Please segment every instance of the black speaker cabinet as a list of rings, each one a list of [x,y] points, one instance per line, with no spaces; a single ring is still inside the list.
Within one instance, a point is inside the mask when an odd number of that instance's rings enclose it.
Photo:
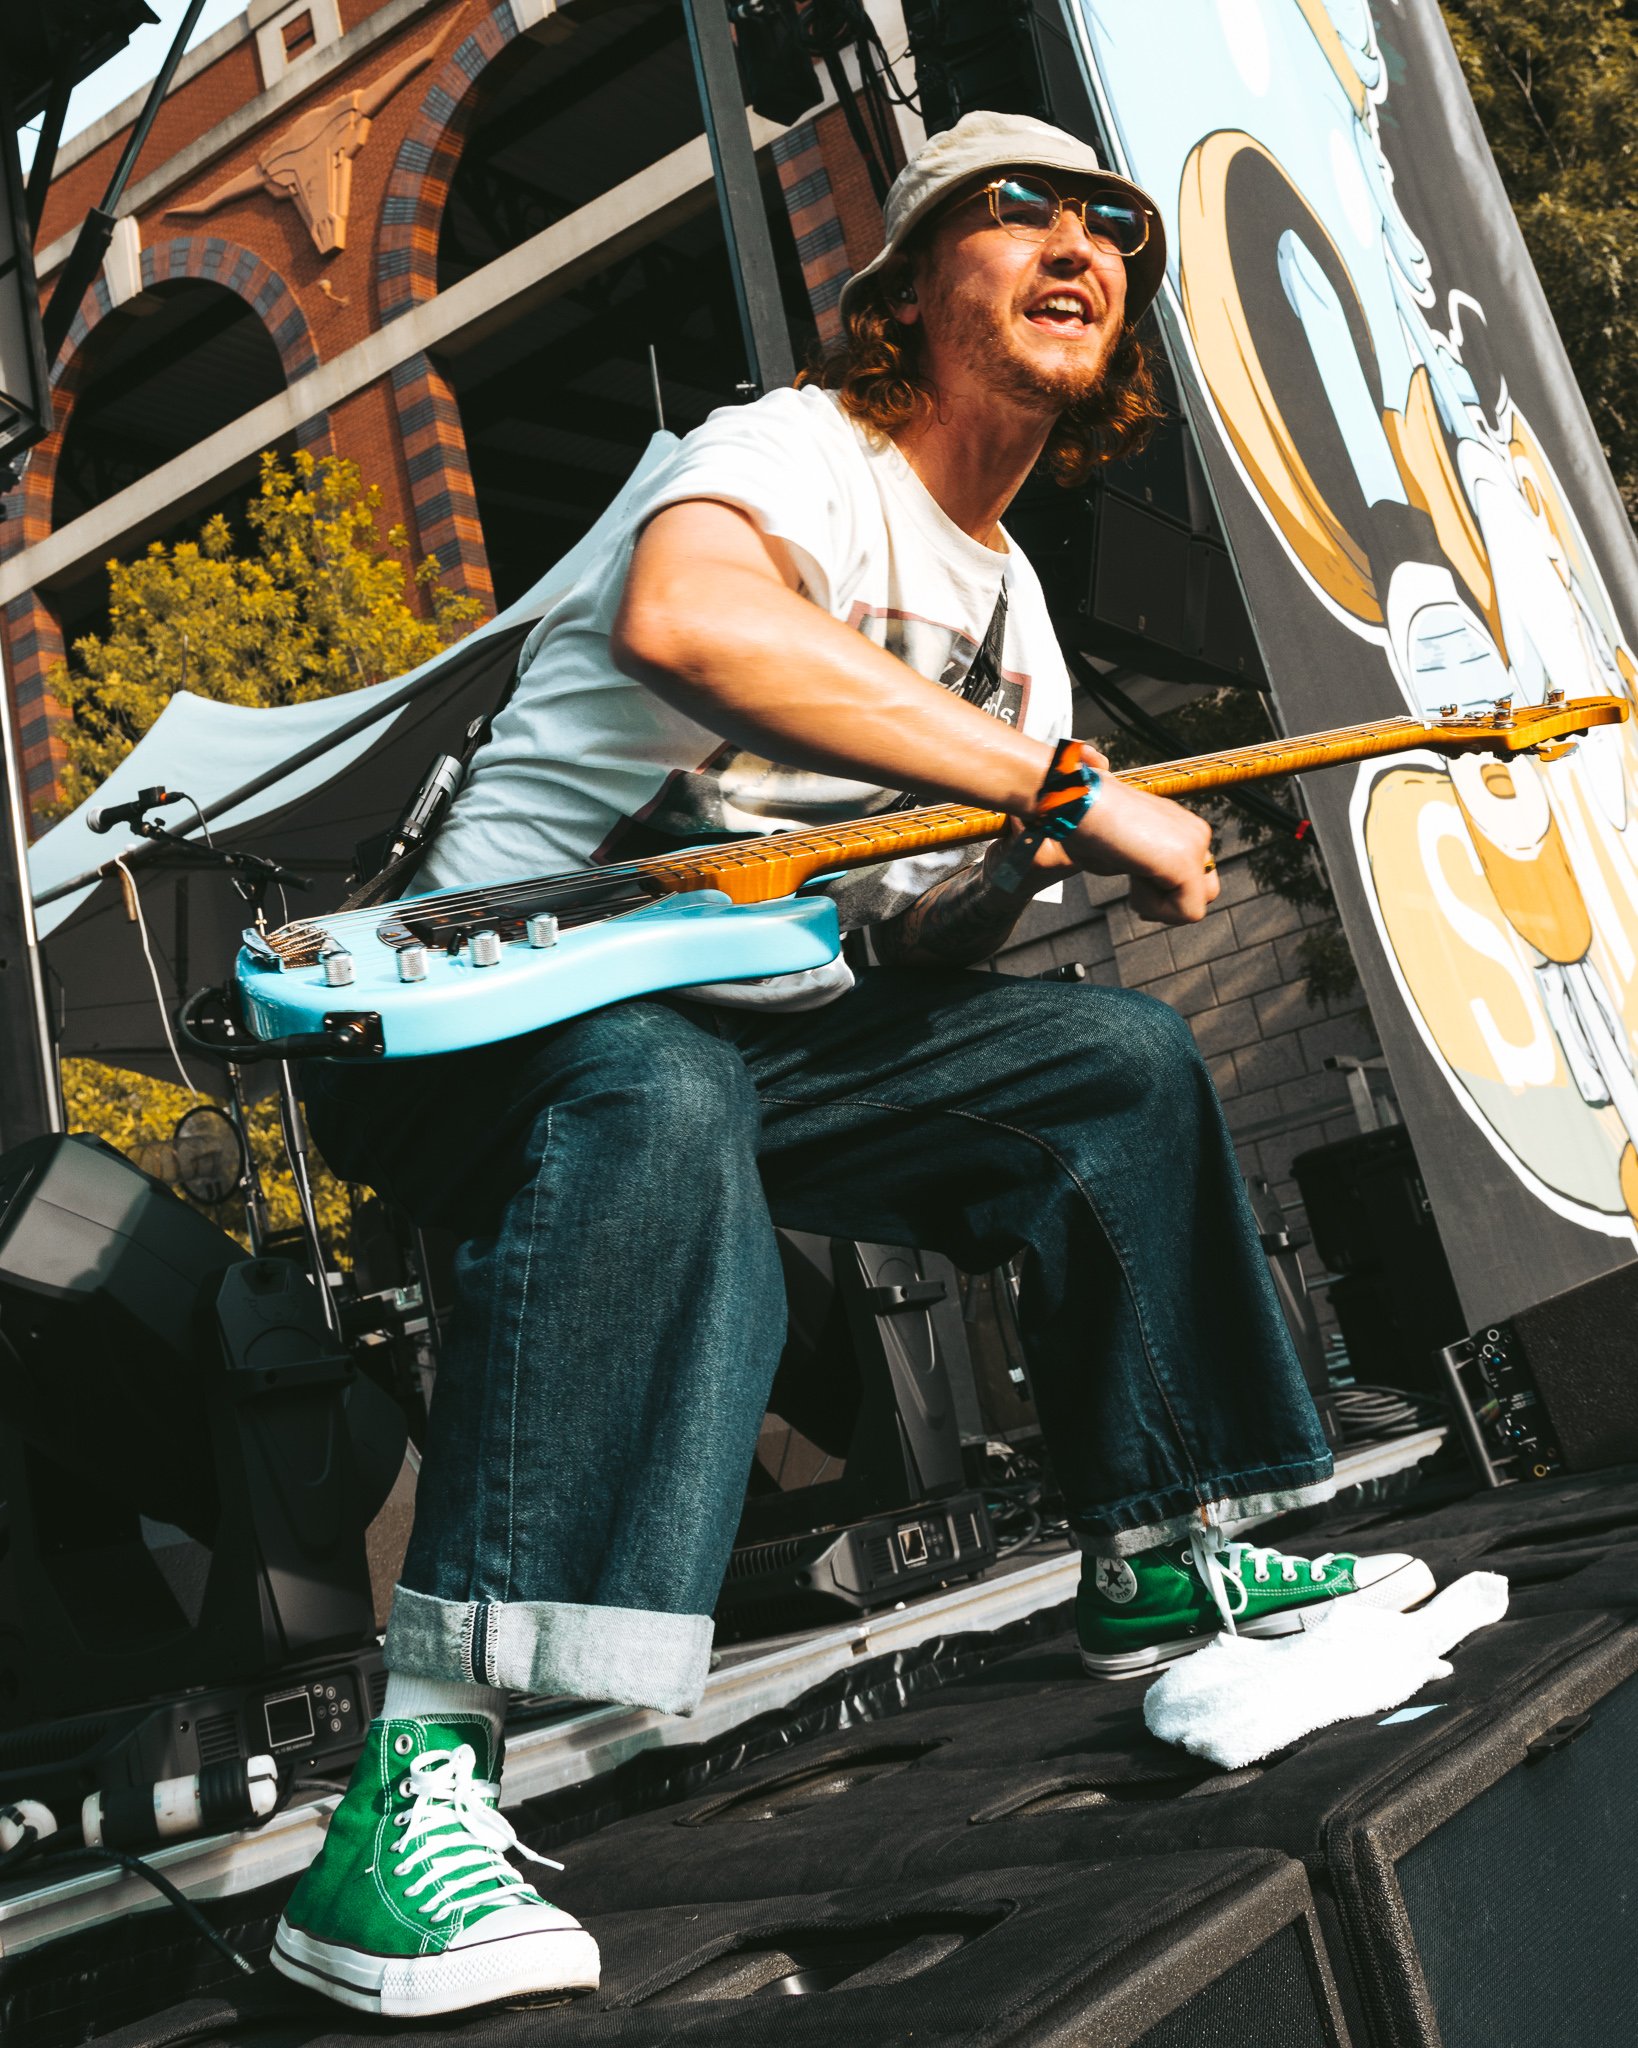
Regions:
[[[1334,1276],[1329,1297],[1346,1341],[1350,1363],[1357,1378],[1445,1397],[1446,1388],[1436,1353],[1461,1333],[1465,1320],[1408,1134],[1403,1124],[1352,1136],[1300,1154],[1292,1163],[1316,1249]]]
[[[604,1960],[601,1991],[571,2004],[461,2016],[455,2024],[464,2048],[497,2048],[524,2040],[615,2048],[840,2048],[1046,2048],[1046,2044],[1096,2044],[1096,2048],[1347,2048],[1302,1869],[1281,1856],[1230,1852],[1127,1862],[1093,1869],[950,1873],[911,1885],[865,1886],[812,1897],[778,1896],[601,1916],[594,1926]],[[291,2048],[321,2037],[334,2047],[380,2039],[380,2029],[266,1974],[231,1984],[225,1965],[201,1970],[212,1989],[102,2041],[105,2048],[166,2048],[185,2039]],[[33,2031],[21,1996],[13,1997],[7,2048],[58,2048]],[[259,1949],[271,1932],[271,1919],[255,1930]]]
[[[788,1427],[785,1436],[764,1434],[739,1530],[740,1544],[764,1543],[951,1496],[965,1483],[955,1386],[972,1383],[956,1268],[946,1259],[921,1249],[779,1232],[789,1309],[788,1337],[770,1397],[770,1411]]]
[[[1629,1966],[1638,1926],[1632,1845],[1638,1830],[1638,1626],[1619,1616],[1584,1614],[1497,1623],[1455,1650],[1453,1673],[1395,1714],[1346,1721],[1245,1772],[1222,1773],[1153,1738],[1142,1724],[1142,1690],[1081,1678],[1072,1644],[1025,1653],[893,1720],[759,1766],[692,1806],[615,1825],[572,1851],[577,1910],[750,1894],[773,1868],[788,1891],[820,1891],[844,1881],[916,1884],[953,1869],[1085,1864],[1213,1847],[1273,1849],[1305,1862],[1350,2031],[1373,2048],[1569,2048],[1638,2040],[1638,1975]]]
[[[1485,1483],[1496,1487],[1516,1479],[1548,1480],[1556,1473],[1594,1471],[1638,1460],[1638,1261],[1554,1296],[1445,1348],[1441,1354],[1449,1394],[1467,1447]]]

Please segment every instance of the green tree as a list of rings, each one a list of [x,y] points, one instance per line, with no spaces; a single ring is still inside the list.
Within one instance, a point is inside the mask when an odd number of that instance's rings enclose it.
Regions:
[[[72,662],[55,669],[48,686],[68,715],[60,732],[68,757],[54,811],[71,809],[92,793],[155,720],[178,688],[226,702],[265,707],[334,695],[405,673],[457,638],[483,614],[481,604],[445,588],[436,555],[409,566],[404,528],[379,533],[380,494],[349,460],[298,453],[287,462],[264,454],[259,489],[248,509],[248,546],[241,551],[225,518],[212,518],[195,541],[153,545],[133,562],[110,561],[108,631],[76,640]],[[84,1058],[63,1062],[69,1129],[90,1131],[154,1168],[179,1116],[197,1100],[185,1087]],[[248,1139],[263,1176],[275,1229],[297,1222],[294,1189],[285,1166],[275,1105],[269,1100],[250,1112]],[[315,1176],[321,1222],[337,1244],[348,1212],[343,1190],[322,1171]],[[235,1203],[212,1212],[225,1228],[241,1229]]]
[[[74,642],[73,661],[53,670],[47,686],[68,715],[60,733],[68,755],[55,809],[72,809],[101,784],[180,688],[224,702],[267,707],[329,696],[404,674],[464,632],[483,612],[479,602],[446,589],[436,555],[409,569],[402,525],[379,534],[380,491],[364,485],[354,462],[296,452],[287,465],[271,452],[262,457],[260,488],[248,507],[249,547],[241,552],[225,517],[211,518],[196,541],[154,544],[133,562],[109,561],[109,628]],[[411,591],[423,593],[424,613],[410,603]]]
[[[1633,0],[1442,0],[1443,13],[1493,155],[1628,512],[1638,520],[1638,4]]]

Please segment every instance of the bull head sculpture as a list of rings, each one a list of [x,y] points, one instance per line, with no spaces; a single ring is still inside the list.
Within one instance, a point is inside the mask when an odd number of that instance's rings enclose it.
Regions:
[[[407,81],[432,62],[443,39],[441,34],[367,87],[308,111],[260,152],[254,164],[199,201],[166,209],[170,217],[199,217],[259,191],[294,202],[321,256],[344,249],[351,194],[352,162],[368,139],[373,120]]]

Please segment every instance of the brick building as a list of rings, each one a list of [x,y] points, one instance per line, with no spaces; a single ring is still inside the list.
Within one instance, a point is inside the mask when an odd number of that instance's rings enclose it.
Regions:
[[[450,583],[492,606],[514,597],[593,522],[654,427],[656,383],[667,426],[683,431],[738,394],[745,362],[682,13],[674,0],[257,0],[185,60],[135,169],[109,260],[79,309],[55,372],[57,431],[35,451],[0,528],[0,641],[31,802],[51,794],[59,758],[46,676],[105,603],[104,562],[242,505],[262,449],[302,447],[354,457],[420,553],[436,552]],[[1288,1199],[1294,1153],[1357,1128],[1346,1076],[1324,1060],[1377,1052],[1363,1000],[1310,1006],[1294,958],[1304,918],[1282,899],[1257,895],[1243,854],[1228,849],[1221,902],[1200,928],[1170,933],[1134,923],[1121,884],[1089,878],[1030,914],[997,968],[1032,973],[1079,961],[1095,979],[1148,989],[1185,1013],[1212,1064],[1248,1165]],[[750,118],[796,352],[835,332],[840,283],[879,246],[879,216],[864,164],[830,91],[822,105],[788,130]],[[98,202],[141,102],[134,98],[62,148],[44,214],[37,265],[47,294],[87,207]],[[871,11],[890,56],[908,61],[900,0],[873,0]],[[894,108],[899,153],[922,134],[915,114]],[[1089,704],[1078,729],[1100,729]]]

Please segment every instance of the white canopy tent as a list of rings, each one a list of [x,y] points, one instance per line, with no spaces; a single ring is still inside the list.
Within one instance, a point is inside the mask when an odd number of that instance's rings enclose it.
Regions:
[[[29,873],[60,1049],[157,1074],[176,1075],[153,978],[114,863],[122,859],[138,894],[156,974],[170,1008],[199,986],[228,978],[246,916],[228,876],[202,870],[120,825],[100,836],[86,822],[93,807],[131,801],[142,788],[163,784],[194,799],[219,843],[276,860],[314,880],[314,889],[291,900],[291,916],[321,910],[340,900],[355,845],[390,827],[434,756],[455,750],[470,720],[495,709],[526,637],[613,539],[629,495],[677,445],[673,435],[658,432],[612,504],[585,538],[507,610],[411,673],[342,696],[267,710],[234,706],[180,692],[97,792],[32,846]],[[173,805],[162,814],[165,825],[199,841],[199,820],[188,805]],[[197,1067],[196,1083],[220,1087],[220,1075]]]

